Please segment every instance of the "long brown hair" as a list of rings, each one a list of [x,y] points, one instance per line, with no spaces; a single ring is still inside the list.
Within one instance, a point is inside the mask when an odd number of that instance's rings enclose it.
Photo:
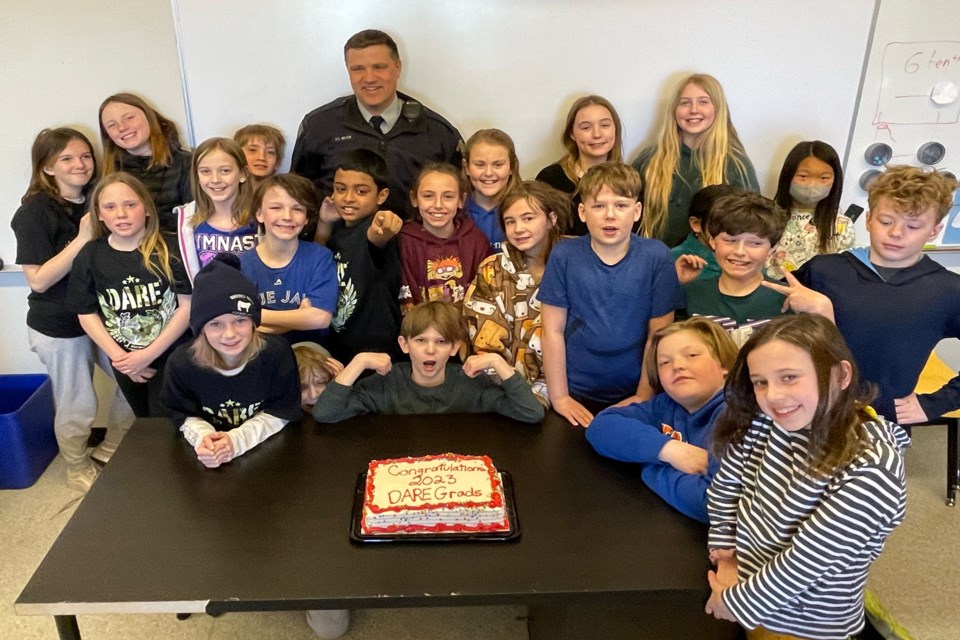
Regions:
[[[546,262],[553,248],[561,239],[565,230],[569,228],[570,222],[570,199],[568,195],[542,182],[534,180],[528,180],[519,184],[505,193],[499,207],[498,216],[501,229],[505,231],[503,219],[504,212],[519,201],[526,200],[530,206],[535,208],[549,218],[552,213],[555,217],[555,224],[549,228],[547,240],[543,253],[543,261]],[[524,253],[505,240],[504,247],[513,263],[523,270],[527,267],[526,260]]]
[[[104,157],[104,174],[108,175],[119,170],[119,159],[123,150],[114,143],[104,127],[102,113],[109,103],[121,103],[140,109],[145,115],[150,128],[149,142],[151,150],[151,157],[148,165],[149,169],[169,166],[172,158],[172,149],[175,145],[178,149],[182,146],[179,139],[179,133],[175,123],[158,112],[137,95],[129,93],[118,93],[107,98],[101,103],[98,114],[99,125]]]
[[[760,327],[742,348],[736,361],[727,378],[725,389],[726,409],[718,419],[714,432],[714,446],[718,455],[723,455],[729,445],[741,443],[760,411],[747,362],[748,355],[757,348],[775,340],[780,340],[796,346],[810,354],[817,375],[818,402],[809,430],[809,449],[807,453],[810,471],[822,476],[830,476],[850,463],[863,449],[866,436],[862,423],[876,419],[865,409],[874,395],[872,388],[861,383],[853,357],[835,324],[821,316],[810,314],[780,316]],[[843,361],[849,362],[851,370],[850,382],[844,389],[835,383],[838,368]]]
[[[780,207],[789,212],[793,206],[793,199],[790,193],[791,184],[799,166],[806,158],[811,157],[827,164],[834,173],[834,181],[826,197],[816,203],[812,219],[818,234],[818,253],[829,253],[833,249],[837,234],[836,225],[843,185],[843,171],[841,162],[835,149],[828,143],[818,140],[800,142],[789,152],[783,164],[778,181],[778,185],[774,200]]]
[[[568,112],[565,122],[564,129],[561,135],[561,142],[568,152],[560,162],[561,166],[569,180],[575,184],[579,181],[576,166],[579,159],[579,149],[576,142],[572,137],[573,129],[578,113],[586,107],[596,105],[606,108],[611,115],[615,128],[615,138],[613,147],[609,153],[607,161],[621,162],[623,158],[622,128],[621,119],[612,104],[606,99],[597,95],[589,95],[580,98],[573,104]]]
[[[27,190],[21,200],[21,204],[37,193],[46,193],[59,201],[63,201],[55,178],[45,172],[57,159],[71,141],[79,140],[86,144],[93,158],[93,173],[90,180],[82,191],[86,195],[96,182],[97,174],[97,165],[93,147],[89,140],[83,133],[71,128],[53,128],[42,130],[37,136],[31,148],[31,180]]]

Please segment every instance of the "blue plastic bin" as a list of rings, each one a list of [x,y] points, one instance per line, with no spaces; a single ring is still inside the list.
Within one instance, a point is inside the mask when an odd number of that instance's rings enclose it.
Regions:
[[[33,485],[59,451],[53,428],[54,406],[51,386],[48,375],[43,374],[29,375],[0,375],[0,489],[21,489]]]

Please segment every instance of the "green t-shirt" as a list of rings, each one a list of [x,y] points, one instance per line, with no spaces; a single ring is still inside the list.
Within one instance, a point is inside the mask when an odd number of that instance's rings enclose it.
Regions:
[[[721,272],[714,253],[710,248],[706,246],[692,232],[687,235],[683,242],[670,250],[674,261],[681,255],[696,255],[706,260],[706,264],[696,280],[701,280],[719,276]]]
[[[698,159],[690,148],[681,143],[678,163],[674,173],[668,205],[668,216],[657,237],[670,247],[674,247],[682,241],[689,231],[689,205],[694,194],[702,188],[700,169]],[[725,170],[725,184],[759,193],[759,184],[753,167],[748,158],[734,151],[728,158]],[[648,183],[645,171],[656,149],[655,145],[643,150],[632,165],[641,175],[646,190]],[[740,160],[746,171],[745,175],[734,161],[734,157]]]
[[[775,318],[780,315],[785,296],[768,288],[758,285],[757,289],[745,296],[732,296],[721,293],[719,286],[719,277],[700,278],[683,286],[686,297],[686,316],[700,315],[721,316],[733,318],[739,326],[749,321]]]

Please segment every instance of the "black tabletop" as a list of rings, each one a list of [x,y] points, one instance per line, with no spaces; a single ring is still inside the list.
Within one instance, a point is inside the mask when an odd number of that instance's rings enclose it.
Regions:
[[[146,420],[137,422],[17,600],[17,612],[60,614],[139,611],[197,611],[462,605],[511,603],[550,604],[626,595],[678,593],[708,595],[706,527],[672,510],[640,482],[639,467],[599,457],[586,442],[582,431],[550,413],[542,425],[526,425],[493,415],[383,416],[357,418],[337,425],[316,425],[309,419],[290,425],[254,450],[220,469],[208,470],[201,465],[184,439],[164,420]],[[488,455],[512,476],[522,535],[518,541],[501,543],[355,544],[348,538],[356,479],[371,459],[449,452]]]

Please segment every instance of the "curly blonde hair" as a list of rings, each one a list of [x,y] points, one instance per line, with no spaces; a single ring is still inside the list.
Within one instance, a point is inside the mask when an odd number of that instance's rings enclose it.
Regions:
[[[891,200],[898,211],[909,216],[920,215],[935,206],[937,223],[941,222],[953,205],[954,193],[958,185],[957,179],[938,171],[928,171],[917,167],[901,165],[889,167],[870,185],[868,193],[868,206],[872,210],[877,207],[881,198],[887,198]]]

